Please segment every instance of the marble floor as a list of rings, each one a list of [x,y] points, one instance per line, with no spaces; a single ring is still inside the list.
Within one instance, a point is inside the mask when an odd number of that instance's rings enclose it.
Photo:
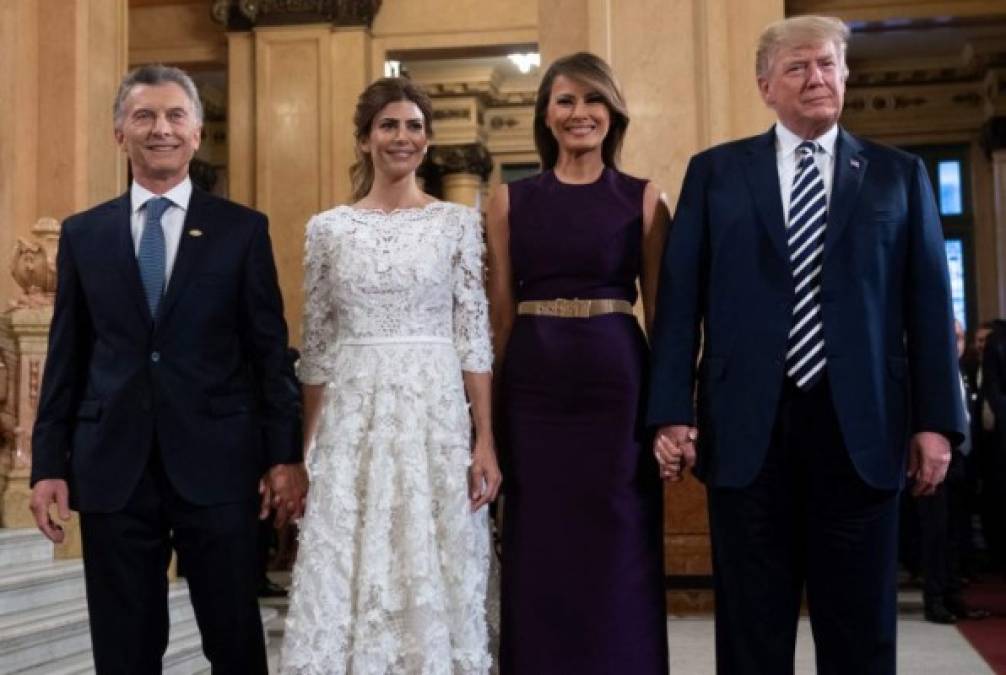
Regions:
[[[899,616],[898,672],[913,675],[995,675],[992,670],[955,627],[937,625],[926,622],[919,616]],[[671,661],[671,674],[676,675],[711,675],[715,674],[713,623],[710,618],[688,617],[670,617],[668,627]],[[796,674],[815,674],[813,645],[809,622],[802,618],[799,628],[796,659]]]
[[[916,590],[903,590],[899,594],[898,672],[910,675],[996,675],[993,671],[955,627],[931,624],[922,619],[921,593]],[[713,618],[701,616],[669,616],[668,631],[671,658],[670,662],[672,675],[715,675]],[[796,675],[811,675],[815,673],[814,650],[809,621],[805,618],[800,620],[796,659]],[[271,626],[274,638],[270,652],[270,672],[275,672],[281,635],[281,620]],[[286,600],[270,600],[263,603],[285,612]],[[276,575],[276,580],[285,585],[288,581],[287,575]]]

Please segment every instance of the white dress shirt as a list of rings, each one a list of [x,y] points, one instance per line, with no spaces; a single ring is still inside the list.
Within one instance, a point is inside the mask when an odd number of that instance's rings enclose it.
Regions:
[[[145,206],[150,199],[160,196],[169,199],[172,203],[163,214],[161,222],[165,240],[165,288],[167,288],[177,255],[185,218],[192,192],[192,183],[187,176],[183,181],[163,195],[156,195],[134,181],[131,187],[131,233],[134,246],[134,253],[138,256],[140,243],[145,223]]]
[[[813,156],[823,181],[827,202],[829,206],[834,173],[835,149],[838,132],[837,124],[816,139],[803,139],[784,126],[780,121],[775,124],[777,165],[784,217],[788,223],[790,202],[794,179],[799,162],[796,153],[797,146],[805,140],[814,140],[823,148]]]

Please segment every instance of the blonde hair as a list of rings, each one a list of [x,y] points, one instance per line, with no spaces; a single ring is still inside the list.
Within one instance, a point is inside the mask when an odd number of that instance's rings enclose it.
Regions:
[[[832,42],[839,57],[844,75],[849,75],[846,60],[847,46],[850,30],[841,20],[833,17],[806,15],[792,17],[772,23],[762,33],[759,40],[756,55],[756,74],[759,79],[767,77],[771,69],[773,60],[779,49],[826,42]]]
[[[602,145],[602,158],[606,166],[617,168],[622,144],[629,122],[629,117],[625,101],[609,65],[598,56],[587,52],[577,52],[554,61],[542,77],[537,93],[534,113],[533,136],[543,169],[553,169],[558,159],[559,150],[558,143],[547,123],[547,111],[554,79],[561,75],[593,88],[600,94],[609,111],[611,118],[610,126]]]
[[[360,143],[368,137],[375,117],[386,105],[399,101],[410,101],[420,109],[427,138],[433,138],[432,124],[433,110],[431,99],[419,85],[403,77],[385,77],[377,80],[367,87],[359,96],[353,119],[356,144],[355,151],[357,160],[350,168],[350,176],[353,201],[358,201],[368,194],[373,184],[374,176],[374,166],[371,156],[360,149]]]

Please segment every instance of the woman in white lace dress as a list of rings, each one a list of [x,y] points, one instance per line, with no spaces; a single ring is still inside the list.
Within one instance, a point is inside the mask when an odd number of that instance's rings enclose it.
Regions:
[[[500,482],[489,416],[491,352],[482,266],[483,242],[478,211],[455,204],[436,201],[418,189],[415,172],[427,149],[432,111],[429,99],[407,79],[385,78],[369,86],[360,97],[354,120],[360,160],[353,170],[357,203],[317,214],[308,224],[305,264],[305,320],[299,375],[305,392],[305,438],[311,479],[281,657],[281,672],[302,675],[413,673],[449,675],[487,673],[491,665],[487,634],[486,597],[490,547],[486,504],[495,498]],[[475,430],[473,445],[466,391]]]

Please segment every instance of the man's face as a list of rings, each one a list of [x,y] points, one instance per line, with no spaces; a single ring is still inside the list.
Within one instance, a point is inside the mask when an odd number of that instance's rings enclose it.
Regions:
[[[964,329],[960,322],[956,321],[955,320],[954,325],[957,352],[959,358],[963,357],[967,345],[966,338],[966,334]]]
[[[768,73],[758,81],[760,92],[765,103],[775,111],[779,119],[787,128],[804,138],[814,138],[827,130],[836,123],[843,108],[846,78],[844,65],[834,43],[829,41],[793,47],[780,47],[771,60]]]
[[[188,173],[188,166],[200,143],[202,126],[195,114],[192,102],[182,88],[177,84],[170,82],[156,85],[138,85],[132,88],[125,101],[121,125],[115,131],[116,140],[130,160],[134,178],[141,184],[181,182]]]

